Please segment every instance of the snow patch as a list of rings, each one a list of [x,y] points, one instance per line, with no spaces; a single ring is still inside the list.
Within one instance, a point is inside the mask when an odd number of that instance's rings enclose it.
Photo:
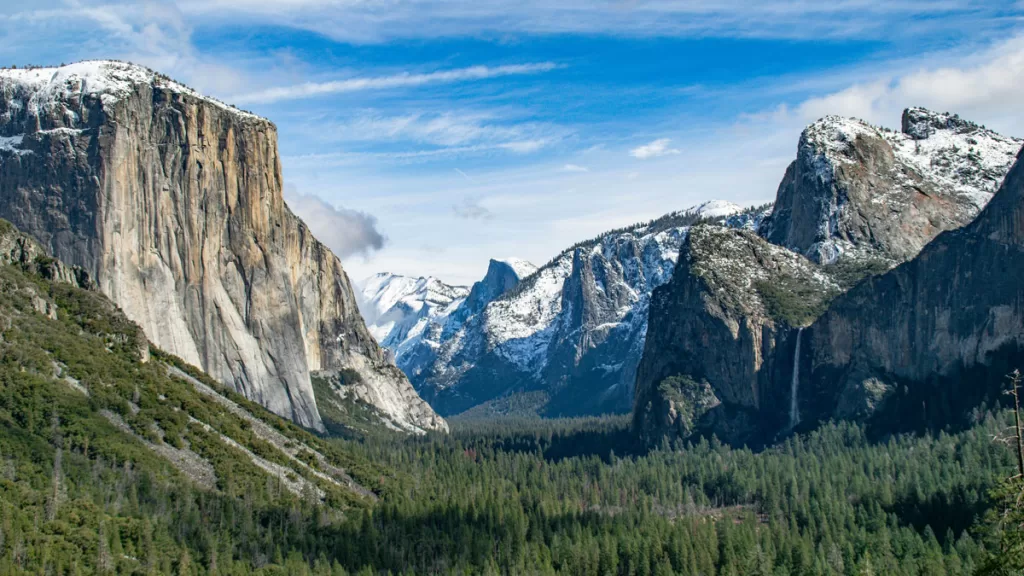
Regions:
[[[261,117],[238,109],[199,93],[150,69],[130,63],[105,60],[89,60],[58,67],[15,69],[0,69],[0,90],[7,85],[18,85],[33,93],[27,105],[39,108],[52,108],[85,95],[98,96],[105,107],[111,106],[135,92],[139,85],[146,84],[202,100],[244,118],[264,121]]]
[[[0,151],[11,152],[18,155],[24,155],[33,153],[29,150],[21,149],[24,137],[23,133],[18,135],[6,137],[0,136]]]

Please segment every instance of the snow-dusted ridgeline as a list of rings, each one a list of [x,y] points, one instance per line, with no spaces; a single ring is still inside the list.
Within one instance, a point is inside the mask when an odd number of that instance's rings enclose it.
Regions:
[[[904,111],[901,132],[876,127],[860,120],[830,115],[808,126],[800,138],[797,158],[790,166],[780,186],[774,213],[760,233],[768,240],[800,252],[818,263],[833,263],[843,257],[883,259],[895,263],[914,257],[938,232],[967,225],[988,202],[1012,164],[1024,141],[1001,135],[955,115],[913,108]],[[863,235],[870,228],[872,237]]]
[[[440,327],[428,350],[422,346],[415,357],[399,355],[398,361],[419,391],[440,413],[455,414],[493,400],[521,392],[542,391],[548,395],[547,405],[536,407],[545,415],[622,412],[629,409],[635,368],[642,352],[651,290],[669,281],[680,246],[690,225],[705,220],[754,229],[764,214],[746,211],[733,204],[717,201],[664,216],[655,221],[616,230],[571,247],[474,314]]]

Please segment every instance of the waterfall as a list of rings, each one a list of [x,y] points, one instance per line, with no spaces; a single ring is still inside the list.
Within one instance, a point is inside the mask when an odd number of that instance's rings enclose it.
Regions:
[[[790,428],[794,428],[800,421],[798,403],[799,371],[799,361],[801,341],[801,337],[803,328],[798,329],[793,360],[793,365],[791,387],[790,420]]]

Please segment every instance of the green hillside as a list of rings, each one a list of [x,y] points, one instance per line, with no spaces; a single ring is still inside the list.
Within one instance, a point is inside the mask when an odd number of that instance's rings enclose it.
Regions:
[[[855,424],[828,425],[760,452],[730,448],[712,439],[645,450],[634,444],[625,417],[551,421],[510,416],[458,422],[452,434],[409,438],[358,431],[351,440],[315,436],[224,389],[193,367],[148,346],[141,331],[100,294],[77,286],[89,284],[80,274],[38,254],[38,248],[7,227],[0,238],[0,289],[0,574],[65,575],[116,574],[167,575],[580,574],[639,576],[685,575],[968,576],[988,567],[1009,575],[1016,569],[994,553],[1013,549],[1016,533],[999,531],[1000,512],[1012,507],[1016,492],[993,492],[1014,469],[1013,452],[992,438],[1006,435],[1008,414],[978,412],[974,429],[958,432],[872,440]],[[352,419],[342,406],[325,410],[336,420]]]
[[[10,264],[0,268],[0,450],[0,573],[173,573],[192,554],[227,567],[236,554],[271,562],[274,549],[300,547],[306,529],[368,507],[386,490],[387,473],[337,444],[329,444],[218,385],[196,369],[149,346],[142,332],[100,293],[75,286],[66,267],[40,254],[35,244],[4,222],[0,227],[0,243]]]

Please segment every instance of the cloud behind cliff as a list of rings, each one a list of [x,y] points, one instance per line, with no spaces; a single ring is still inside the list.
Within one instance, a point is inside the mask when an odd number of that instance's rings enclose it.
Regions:
[[[356,255],[368,256],[372,253],[383,248],[388,239],[377,229],[377,219],[372,215],[355,210],[332,206],[317,196],[299,193],[294,186],[286,185],[285,200],[294,213],[304,221],[316,237],[325,244],[341,259]]]

